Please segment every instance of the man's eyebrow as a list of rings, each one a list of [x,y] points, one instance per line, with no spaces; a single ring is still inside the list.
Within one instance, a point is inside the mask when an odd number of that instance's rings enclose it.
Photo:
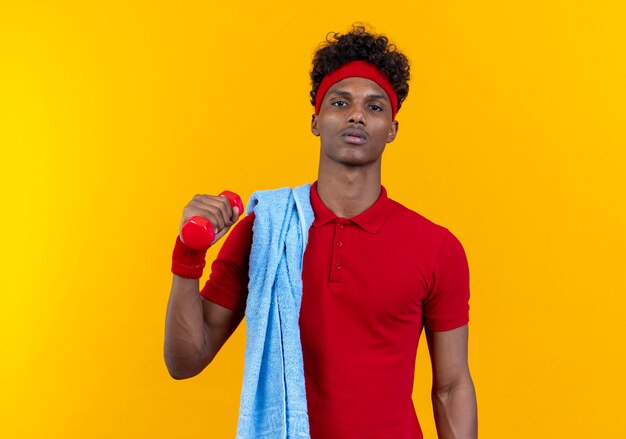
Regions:
[[[376,99],[389,100],[389,99],[386,95],[374,94],[368,94],[367,97],[371,99]]]
[[[335,90],[330,94],[336,94],[341,96],[350,97],[353,95],[350,92],[341,90]]]
[[[380,99],[389,101],[389,99],[386,95],[376,94],[369,94],[365,96],[370,99]],[[350,92],[342,90],[335,90],[330,93],[332,94],[336,94],[340,96],[348,97],[352,97],[352,95]]]

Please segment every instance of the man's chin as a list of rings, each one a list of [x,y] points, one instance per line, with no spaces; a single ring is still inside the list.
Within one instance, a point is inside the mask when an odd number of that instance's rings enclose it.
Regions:
[[[350,156],[345,157],[341,157],[338,161],[342,166],[354,168],[371,166],[379,161],[380,158],[360,157]]]
[[[324,165],[325,162],[330,165],[334,164],[335,166],[339,165],[344,167],[355,168],[371,166],[380,161],[381,156],[372,157],[362,153],[366,151],[352,150],[344,150],[339,154],[326,154],[322,153],[320,165]]]

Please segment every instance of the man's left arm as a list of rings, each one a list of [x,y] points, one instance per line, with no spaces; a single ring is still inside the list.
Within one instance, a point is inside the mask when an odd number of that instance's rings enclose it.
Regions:
[[[475,391],[468,364],[468,324],[455,329],[446,331],[433,331],[426,328],[426,336],[431,359],[433,375],[432,399],[435,422],[439,439],[477,439],[477,407]]]

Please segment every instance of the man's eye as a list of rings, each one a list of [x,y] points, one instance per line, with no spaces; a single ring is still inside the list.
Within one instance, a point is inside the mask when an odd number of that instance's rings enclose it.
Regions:
[[[383,111],[383,108],[378,105],[374,104],[373,103],[370,107],[372,110],[377,111]]]
[[[336,106],[343,107],[347,105],[348,104],[344,101],[335,101],[331,103],[331,105]]]

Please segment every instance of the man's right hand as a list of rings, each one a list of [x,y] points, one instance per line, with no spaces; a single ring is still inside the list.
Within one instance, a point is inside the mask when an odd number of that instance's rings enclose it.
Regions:
[[[239,217],[240,213],[237,207],[232,208],[228,199],[224,196],[214,196],[203,194],[196,194],[183,210],[183,214],[179,229],[179,235],[182,227],[188,220],[195,216],[199,216],[209,220],[215,231],[215,237],[211,244],[211,246],[224,236]],[[183,240],[181,233],[181,241]]]

